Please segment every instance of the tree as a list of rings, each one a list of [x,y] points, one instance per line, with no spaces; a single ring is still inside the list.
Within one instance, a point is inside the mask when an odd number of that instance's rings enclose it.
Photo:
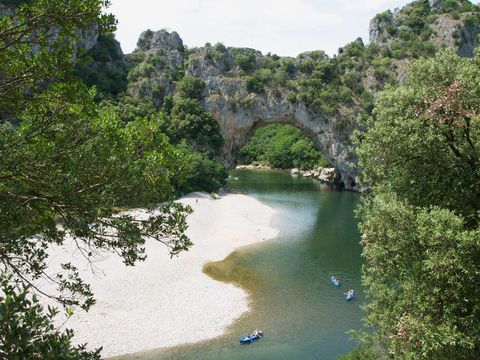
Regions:
[[[214,119],[211,114],[206,112],[199,106],[197,101],[193,99],[176,99],[171,111],[169,128],[168,133],[174,142],[179,143],[182,139],[185,140],[197,150],[209,150],[213,151],[217,149],[223,144],[223,140],[218,123]]]
[[[242,52],[241,52],[237,54],[235,59],[237,63],[241,70],[245,71],[243,72],[248,72],[254,70],[256,66],[256,57],[254,51],[249,49],[241,49]]]
[[[432,60],[418,61],[413,67],[406,85],[386,92],[379,96],[375,110],[376,117],[358,152],[366,183],[371,184],[382,189],[388,188],[412,204],[420,206],[437,206],[450,209],[460,214],[473,223],[478,223],[477,213],[480,208],[480,185],[477,181],[480,169],[478,126],[480,103],[478,81],[480,74],[478,53],[475,59],[460,58],[452,52],[443,52]]]
[[[359,155],[365,181],[372,186],[372,193],[366,197],[359,211],[364,259],[363,281],[370,299],[366,307],[366,323],[376,329],[376,339],[394,358],[417,359],[473,359],[478,355],[480,340],[480,292],[477,285],[480,279],[479,267],[480,251],[479,203],[480,189],[479,185],[480,107],[480,53],[473,59],[460,58],[452,52],[444,51],[432,59],[415,62],[405,85],[388,90],[379,96],[370,130],[359,136]]]
[[[226,184],[228,173],[224,166],[217,161],[209,158],[208,154],[193,151],[184,141],[177,146],[187,159],[187,169],[182,182],[179,188],[182,193],[189,193],[195,191],[205,191],[210,193],[216,191]]]
[[[119,44],[115,39],[113,34],[104,35],[100,34],[98,38],[97,43],[94,47],[78,60],[76,66],[76,72],[87,86],[96,86],[99,93],[99,97],[112,99],[127,89],[127,65]]]
[[[45,87],[47,79],[51,79],[53,73],[57,82],[71,78],[71,65],[76,56],[83,49],[79,41],[82,35],[100,28],[107,33],[113,31],[115,27],[115,19],[110,15],[102,14],[102,9],[110,4],[108,0],[77,0],[65,2],[60,0],[33,0],[16,2],[15,15],[11,17],[6,16],[2,17],[0,40],[0,108],[3,117],[14,114],[22,110],[26,103],[34,101],[36,95],[42,92]],[[28,89],[29,96],[24,95]]]
[[[67,329],[64,333],[60,332],[51,324],[58,311],[50,306],[46,314],[38,299],[26,286],[13,282],[4,276],[0,280],[0,317],[1,321],[0,356],[4,359],[49,359],[53,360],[74,359],[96,360],[100,358],[100,349],[92,352],[85,351],[85,345],[77,346],[72,345],[73,332]]]
[[[200,100],[206,85],[202,79],[195,77],[186,76],[182,80],[178,82],[177,86],[177,90],[178,94],[181,98],[185,98],[194,99]]]
[[[5,310],[14,302],[14,317],[0,316],[0,350],[12,349],[16,346],[35,349],[37,358],[50,358],[49,352],[59,348],[68,349],[62,358],[95,358],[95,354],[74,350],[70,345],[71,332],[62,334],[47,324],[54,315],[50,310],[46,315],[29,294],[33,291],[53,298],[66,307],[77,305],[87,310],[95,301],[89,286],[82,281],[76,268],[66,261],[62,272],[47,275],[48,248],[53,244],[61,245],[69,235],[87,260],[100,249],[118,253],[128,266],[145,258],[144,239],[147,235],[165,244],[173,256],[192,245],[184,233],[189,208],[171,202],[186,169],[185,157],[169,143],[167,137],[161,133],[159,121],[139,119],[126,125],[111,111],[99,111],[93,100],[96,94],[73,76],[73,63],[78,51],[81,34],[97,23],[103,31],[110,31],[114,22],[111,16],[100,14],[109,1],[91,0],[33,0],[19,6],[12,17],[4,17],[0,23],[0,188],[0,271],[3,275],[2,286],[4,294],[0,300],[0,307]],[[128,206],[147,206],[150,210],[162,203],[146,220],[137,219],[117,209]],[[23,318],[26,322],[24,329],[42,334],[45,345],[37,346],[38,337],[23,337],[22,332],[8,332],[12,323]],[[36,285],[41,277],[57,285],[57,293],[47,293]]]

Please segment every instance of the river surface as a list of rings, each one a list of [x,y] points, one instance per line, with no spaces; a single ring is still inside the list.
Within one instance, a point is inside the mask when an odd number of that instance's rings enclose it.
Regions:
[[[352,329],[360,329],[362,313],[359,307],[364,300],[360,282],[361,250],[353,212],[360,195],[350,192],[334,190],[314,180],[291,176],[288,172],[243,170],[234,170],[228,183],[231,189],[253,197],[277,210],[271,225],[280,230],[280,234],[273,240],[239,249],[222,261],[206,264],[203,271],[217,280],[234,283],[248,291],[251,310],[235,321],[220,338],[189,345],[184,345],[140,355],[133,357],[141,360],[184,359],[206,360],[227,359],[335,359],[340,355],[348,353],[356,345],[347,332]],[[239,345],[240,337],[256,328],[263,329],[265,336],[251,345]],[[357,290],[357,298],[348,304],[343,294],[350,288]],[[336,275],[342,282],[341,288],[337,289],[329,284],[328,280],[331,275]]]

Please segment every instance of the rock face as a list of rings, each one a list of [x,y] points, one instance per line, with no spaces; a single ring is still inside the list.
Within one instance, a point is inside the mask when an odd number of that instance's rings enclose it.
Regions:
[[[457,48],[457,52],[460,56],[469,57],[473,56],[475,48],[479,45],[478,36],[480,32],[478,27],[467,22],[465,20],[468,14],[462,14],[459,19],[455,19],[449,14],[441,14],[431,26],[434,33],[431,40],[433,44],[437,46]]]
[[[78,49],[80,49],[83,51],[88,51],[92,49],[97,43],[99,35],[99,31],[98,24],[93,24],[89,29],[79,30],[77,32],[79,35],[80,40],[79,41],[76,45]],[[121,53],[121,48],[120,51]]]
[[[431,8],[435,10],[440,8],[442,4],[443,0],[429,0],[429,4]]]
[[[4,1],[0,0],[0,16],[8,16],[10,17],[14,15],[15,13],[15,8],[11,5],[5,4]]]
[[[435,46],[440,47],[456,48],[458,55],[468,57],[473,56],[474,50],[479,44],[478,38],[479,32],[479,27],[474,24],[469,24],[466,20],[470,13],[462,13],[458,17],[448,13],[441,13],[440,10],[443,4],[443,0],[429,0],[429,4],[433,15],[437,16],[436,20],[428,26],[432,31],[429,39]],[[370,22],[369,35],[370,42],[377,45],[391,47],[392,43],[398,42],[398,38],[397,34],[403,31],[411,33],[411,29],[404,25],[408,17],[407,13],[412,4],[409,4],[402,9],[394,12],[387,11],[374,17]]]
[[[225,143],[223,151],[223,158],[225,163],[231,167],[235,164],[237,154],[240,148],[244,146],[254,131],[259,127],[273,123],[284,123],[296,126],[305,134],[314,140],[317,146],[326,156],[333,165],[339,169],[344,183],[347,188],[354,186],[354,179],[357,174],[356,169],[352,166],[353,159],[350,155],[350,145],[342,141],[342,134],[336,129],[335,124],[341,120],[334,116],[329,116],[311,111],[302,103],[292,103],[286,100],[286,94],[275,94],[271,90],[262,95],[254,94],[249,94],[244,81],[240,79],[220,77],[206,78],[207,83],[205,96],[203,103],[206,110],[212,113],[219,124],[225,139]],[[241,101],[233,110],[230,104],[240,102],[236,99],[248,99],[243,106]]]
[[[146,30],[141,34],[137,43],[137,48],[143,51],[149,50],[153,48],[159,48],[171,51],[183,49],[183,42],[178,33],[174,32],[169,33],[165,30],[161,30],[156,32],[150,30]]]

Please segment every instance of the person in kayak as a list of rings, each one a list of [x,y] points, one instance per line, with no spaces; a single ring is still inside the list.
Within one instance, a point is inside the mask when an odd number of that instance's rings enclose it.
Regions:
[[[252,337],[258,336],[259,337],[261,337],[263,333],[259,330],[257,329],[253,332]]]

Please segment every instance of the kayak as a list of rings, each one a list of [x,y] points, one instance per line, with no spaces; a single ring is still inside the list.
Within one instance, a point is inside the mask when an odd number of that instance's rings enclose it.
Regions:
[[[352,301],[350,300],[354,299],[355,295],[354,291],[353,293],[349,294],[346,295],[346,301]]]
[[[239,341],[244,344],[247,343],[251,343],[256,340],[261,338],[261,336],[257,335],[252,335],[248,336],[245,336]]]
[[[263,332],[261,331],[257,331],[259,332],[255,334],[255,331],[252,335],[248,336],[244,336],[240,341],[240,343],[244,344],[248,343],[252,343],[254,341],[259,339],[263,336]]]
[[[256,340],[261,338],[260,336],[256,335],[251,335],[249,336],[244,336],[240,341],[240,343],[244,344],[249,343],[251,343]]]
[[[338,279],[332,280],[334,279],[331,279],[329,280],[330,284],[334,285],[336,287],[340,287],[340,281],[339,283]]]

